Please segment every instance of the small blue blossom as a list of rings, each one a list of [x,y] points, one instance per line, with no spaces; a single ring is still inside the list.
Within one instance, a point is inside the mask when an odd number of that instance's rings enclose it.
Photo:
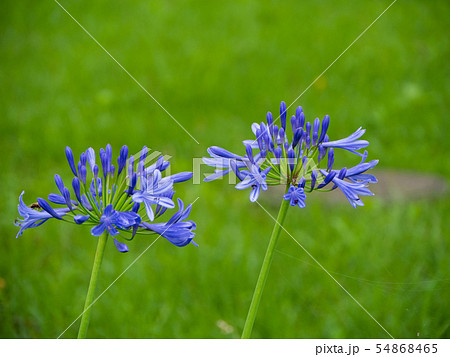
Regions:
[[[100,236],[106,229],[109,235],[115,236],[119,234],[119,231],[116,229],[123,229],[125,230],[141,222],[141,218],[137,213],[133,212],[120,212],[114,210],[112,204],[109,204],[103,212],[99,222],[101,224],[94,226],[91,230],[91,234],[94,236]]]
[[[363,156],[364,155],[356,152],[356,151],[366,147],[369,145],[369,142],[365,140],[357,140],[365,133],[365,129],[359,128],[358,130],[346,138],[335,141],[327,142],[322,144],[324,148],[339,148],[347,150],[357,155]]]
[[[159,234],[168,240],[173,244],[177,246],[182,247],[192,242],[194,245],[198,245],[192,240],[196,234],[192,232],[196,228],[196,224],[192,221],[185,221],[189,216],[192,206],[191,204],[187,206],[186,210],[184,210],[184,204],[182,200],[178,198],[179,211],[173,215],[167,223],[149,223],[143,222],[142,225],[147,228]]]
[[[148,224],[145,220],[153,221],[162,216],[167,210],[175,207],[173,200],[175,184],[191,180],[192,172],[182,172],[164,176],[163,172],[169,167],[170,163],[160,156],[153,165],[145,165],[149,149],[144,146],[137,161],[129,152],[127,145],[122,147],[117,159],[117,170],[112,160],[112,147],[108,144],[105,149],[100,149],[101,175],[97,164],[94,150],[90,148],[80,155],[80,159],[76,166],[72,150],[67,146],[65,152],[70,168],[73,174],[72,183],[73,196],[60,175],[55,175],[55,182],[59,193],[50,193],[47,201],[64,207],[55,209],[44,199],[38,198],[36,203],[28,207],[23,201],[24,191],[19,198],[18,212],[22,218],[16,220],[15,225],[20,227],[17,238],[27,229],[37,227],[52,218],[65,221],[73,220],[76,224],[91,226],[91,234],[96,237],[104,233],[114,236],[113,242],[119,252],[127,252],[129,247],[118,239],[132,240],[137,234],[162,234],[164,225],[164,236],[176,246],[184,246],[191,243],[196,225],[191,221],[182,222],[189,216],[191,205],[184,212],[182,201],[179,199],[180,211],[166,222]]]
[[[261,190],[266,191],[268,187],[266,181],[267,173],[271,170],[271,166],[262,171],[256,164],[252,164],[249,171],[243,171],[239,172],[244,176],[238,176],[238,178],[243,177],[243,181],[239,182],[235,187],[238,189],[245,189],[251,187],[252,189],[250,193],[250,201],[255,202],[258,198]]]
[[[305,203],[306,195],[303,188],[301,187],[296,187],[291,185],[287,193],[283,196],[284,200],[289,201],[291,206],[297,206],[301,208],[305,208]]]
[[[17,238],[22,235],[25,230],[29,228],[33,228],[39,226],[44,223],[51,218],[55,218],[55,215],[51,214],[46,211],[39,210],[42,208],[38,203],[31,205],[33,208],[28,207],[23,201],[24,190],[20,195],[19,198],[18,212],[23,218],[16,219],[15,224],[16,226],[21,227],[16,237]],[[60,219],[70,211],[69,208],[59,208],[54,211],[59,219]]]
[[[133,201],[137,203],[144,203],[147,215],[150,221],[154,221],[154,213],[152,207],[155,204],[168,208],[174,208],[175,206],[171,198],[167,197],[167,193],[173,192],[173,181],[168,178],[163,179],[159,170],[155,169],[152,174],[141,178],[141,186],[140,190],[134,193],[132,197]]]
[[[368,141],[359,139],[365,134],[365,129],[360,128],[344,139],[330,141],[328,133],[331,118],[326,114],[322,121],[318,117],[312,122],[307,121],[302,107],[298,107],[291,117],[289,126],[286,125],[287,119],[287,105],[281,101],[280,110],[280,117],[275,121],[271,112],[267,113],[266,122],[254,123],[250,126],[255,137],[253,140],[244,140],[245,154],[241,155],[235,154],[216,146],[208,148],[209,157],[203,158],[204,163],[215,168],[215,172],[204,179],[204,181],[212,181],[233,172],[240,181],[236,186],[237,190],[251,187],[250,199],[251,203],[257,200],[261,191],[267,190],[268,186],[283,185],[289,188],[284,197],[292,205],[305,207],[306,194],[315,191],[329,191],[338,188],[343,192],[353,207],[363,205],[358,196],[373,194],[368,188],[368,184],[377,182],[375,176],[365,172],[377,166],[378,160],[366,162],[367,154],[358,151],[370,145]],[[340,149],[346,150],[363,158],[359,164],[347,170],[333,170],[335,151]],[[280,119],[280,127],[275,123]]]
[[[239,156],[232,153],[224,149],[217,147],[212,146],[207,150],[211,157],[212,158],[203,158],[203,160],[207,165],[212,166],[218,168],[215,173],[205,178],[204,181],[212,181],[228,174],[231,170],[230,166],[231,162],[235,162],[239,168],[247,167],[245,162],[249,162],[245,157]],[[225,168],[225,170],[221,170],[220,168]]]
[[[362,206],[364,205],[358,195],[374,195],[367,187],[367,183],[356,183],[344,181],[342,178],[335,176],[331,181],[341,190],[354,208],[358,206]]]
[[[364,162],[367,156],[367,151],[366,151],[360,164],[357,165],[351,168],[346,171],[345,178],[355,183],[376,183],[378,182],[375,176],[370,174],[365,174],[365,172],[374,167],[378,164],[379,160],[373,160],[366,163]]]

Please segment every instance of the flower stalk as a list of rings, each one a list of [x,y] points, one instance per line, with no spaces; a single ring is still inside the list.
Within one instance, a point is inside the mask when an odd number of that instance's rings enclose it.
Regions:
[[[279,210],[275,225],[274,225],[270,239],[256,285],[251,303],[241,338],[246,339],[250,338],[264,288],[270,268],[274,252],[281,230],[289,205],[289,201],[283,199]]]
[[[92,302],[94,301],[94,297],[98,276],[104,253],[108,236],[106,232],[99,237],[96,251],[89,285],[87,293],[84,307],[80,325],[77,338],[82,339],[86,338],[87,331],[89,323]]]

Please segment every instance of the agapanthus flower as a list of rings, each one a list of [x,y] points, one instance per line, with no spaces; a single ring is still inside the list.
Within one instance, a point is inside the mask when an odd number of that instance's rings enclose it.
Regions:
[[[72,221],[79,225],[91,226],[91,234],[96,237],[106,233],[114,237],[113,243],[120,252],[128,252],[128,246],[119,240],[131,240],[138,234],[159,234],[177,246],[184,246],[192,242],[196,225],[191,221],[181,222],[187,219],[191,210],[191,205],[185,211],[182,200],[177,198],[182,213],[178,212],[166,222],[152,222],[163,216],[166,210],[176,207],[173,201],[174,191],[174,184],[192,179],[192,171],[163,176],[163,174],[170,164],[161,155],[154,164],[146,166],[148,149],[144,147],[137,159],[132,155],[128,156],[128,146],[123,146],[120,151],[116,167],[112,162],[112,147],[108,144],[105,149],[100,149],[100,161],[96,161],[95,152],[91,147],[80,155],[80,161],[76,166],[71,148],[66,147],[65,152],[72,174],[72,194],[59,175],[55,174],[55,182],[59,193],[50,193],[47,200],[62,207],[54,208],[44,199],[38,198],[37,203],[27,206],[23,201],[24,192],[20,194],[18,210],[21,217],[14,224],[20,227],[17,238],[27,229],[37,227],[52,218],[65,221]]]
[[[261,190],[266,191],[268,186],[283,185],[287,188],[283,198],[293,206],[305,207],[306,194],[315,191],[329,191],[339,188],[354,207],[364,205],[359,196],[374,194],[368,189],[368,184],[377,182],[376,177],[365,172],[377,165],[378,159],[366,163],[367,151],[359,152],[369,145],[368,141],[360,139],[366,130],[360,128],[344,139],[331,141],[327,135],[330,122],[330,118],[327,114],[321,122],[317,117],[312,123],[307,121],[301,106],[297,108],[288,125],[287,120],[287,108],[285,103],[281,101],[280,112],[280,126],[277,125],[271,112],[267,112],[266,122],[253,123],[251,128],[255,136],[254,140],[244,140],[245,154],[238,155],[216,146],[208,148],[210,157],[202,158],[206,164],[215,168],[215,172],[204,179],[204,181],[212,181],[223,177],[233,171],[239,181],[236,185],[236,189],[252,188],[250,195],[250,201],[255,202],[258,198]],[[350,168],[334,169],[334,154],[337,149],[345,150],[363,158],[359,164]]]
[[[250,201],[254,202],[258,199],[261,189],[266,192],[267,188],[266,177],[268,173],[271,169],[271,167],[266,168],[266,169],[261,171],[259,167],[253,163],[250,167],[250,171],[244,170],[240,171],[236,167],[236,171],[235,171],[242,181],[237,184],[236,187],[238,189],[243,189],[251,187],[253,189],[250,193]]]
[[[296,187],[291,185],[289,188],[287,193],[283,196],[284,200],[289,201],[290,205],[293,206],[298,206],[302,208],[306,207],[305,206],[305,203],[306,195],[304,191],[303,187]]]
[[[181,247],[186,245],[192,242],[194,245],[198,245],[193,241],[192,240],[195,235],[192,231],[196,228],[196,224],[192,221],[185,221],[188,217],[191,211],[192,205],[188,205],[186,209],[184,209],[184,204],[182,200],[178,198],[179,211],[172,216],[167,223],[151,223],[143,222],[143,226],[151,230],[156,232],[161,235],[167,239],[172,243],[177,246]]]

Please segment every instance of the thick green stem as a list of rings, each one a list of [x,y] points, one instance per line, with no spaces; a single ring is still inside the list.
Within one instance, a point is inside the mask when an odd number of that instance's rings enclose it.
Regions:
[[[91,305],[94,299],[95,290],[97,281],[98,275],[102,261],[108,236],[106,232],[98,238],[98,242],[92,271],[89,285],[88,290],[86,297],[84,308],[78,333],[77,339],[86,338],[87,331],[88,327],[91,310]]]
[[[250,338],[251,333],[258,309],[271,264],[273,255],[281,229],[284,220],[289,206],[289,201],[282,200],[277,218],[277,222],[275,223],[269,243],[254,292],[241,338],[244,339]]]

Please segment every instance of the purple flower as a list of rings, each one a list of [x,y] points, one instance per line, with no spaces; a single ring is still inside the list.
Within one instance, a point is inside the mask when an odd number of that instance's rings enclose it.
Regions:
[[[100,219],[100,224],[93,227],[91,230],[92,235],[96,236],[100,236],[106,230],[110,235],[114,236],[119,234],[117,228],[122,229],[127,229],[132,226],[141,222],[141,219],[139,215],[133,212],[124,212],[114,211],[112,203],[106,206]]]
[[[250,201],[254,202],[258,199],[261,189],[266,192],[267,188],[267,183],[265,182],[267,173],[271,170],[271,166],[262,171],[260,169],[257,165],[252,165],[249,171],[241,171],[245,178],[235,186],[237,190],[238,189],[244,189],[250,187],[252,188],[250,195]]]
[[[369,142],[365,140],[357,140],[365,133],[365,129],[359,128],[358,130],[346,138],[335,141],[326,142],[322,144],[324,148],[339,148],[347,150],[351,152],[360,156],[364,156],[355,150],[359,150],[368,146]]]
[[[373,160],[366,163],[364,162],[367,157],[367,151],[366,151],[360,164],[357,165],[347,170],[345,177],[352,182],[357,183],[376,183],[378,182],[375,176],[370,174],[365,174],[366,171],[373,168],[378,164],[379,160]]]
[[[231,168],[229,168],[224,170],[218,169],[215,170],[214,173],[205,178],[204,179],[205,182],[212,181],[220,178],[228,174],[231,170]],[[228,162],[231,166],[230,161],[228,161]]]
[[[151,223],[143,222],[141,225],[147,229],[156,233],[162,236],[178,247],[182,247],[192,242],[196,246],[198,245],[192,240],[196,234],[192,231],[196,229],[196,224],[192,221],[185,221],[188,217],[191,211],[192,205],[187,206],[186,210],[184,210],[184,204],[182,200],[178,198],[179,211],[173,215],[167,223]]]
[[[247,167],[250,163],[249,158],[245,157],[234,154],[224,149],[215,146],[211,147],[207,150],[211,157],[211,158],[204,157],[203,160],[207,165],[219,168],[224,168],[224,170],[218,169],[215,170],[215,173],[209,176],[204,179],[205,182],[212,181],[222,177],[228,174],[231,170],[231,162],[234,162],[238,168],[242,168]],[[260,160],[260,155],[252,159]]]
[[[32,208],[27,206],[23,201],[24,190],[20,195],[19,198],[18,212],[23,218],[17,218],[14,224],[21,228],[16,236],[17,239],[27,229],[37,227],[44,223],[51,218],[55,218],[55,215],[50,213],[46,211],[39,211],[42,207],[38,204],[32,204],[37,208]],[[68,208],[60,208],[53,211],[59,219],[71,210]]]
[[[154,213],[151,206],[155,204],[168,208],[174,208],[175,206],[172,200],[168,197],[167,193],[171,193],[173,190],[173,181],[167,178],[163,179],[161,178],[161,174],[159,170],[155,170],[151,176],[141,178],[141,190],[133,194],[132,198],[135,203],[144,203],[147,214],[150,221],[154,221]]]
[[[77,224],[91,226],[91,235],[98,236],[105,233],[114,236],[121,235],[124,239],[131,240],[138,234],[148,234],[148,230],[142,223],[146,213],[148,220],[153,221],[163,216],[167,209],[171,209],[175,207],[172,199],[174,195],[174,185],[192,179],[192,172],[183,172],[163,176],[162,172],[171,164],[161,156],[151,165],[146,166],[147,157],[149,150],[144,145],[136,168],[133,154],[128,157],[129,151],[127,145],[121,148],[117,161],[117,169],[112,163],[112,147],[108,144],[105,149],[100,149],[101,174],[97,165],[94,151],[91,147],[81,154],[77,172],[75,166],[72,150],[67,146],[65,150],[66,156],[73,174],[72,185],[75,201],[71,196],[71,191],[65,185],[60,175],[55,175],[55,182],[59,192],[49,194],[48,199],[51,203],[63,206],[63,208],[54,208],[44,199],[38,198],[37,203],[28,208],[22,201],[23,192],[19,198],[18,211],[22,218],[17,219],[15,224],[21,228],[16,236],[21,236],[26,229],[37,227],[52,218],[64,221],[71,219]],[[113,242],[120,252],[128,252],[127,245],[114,238]],[[177,221],[177,228],[182,229],[187,224]],[[173,229],[169,229],[168,235],[175,238]],[[191,231],[195,225],[192,221],[190,225]],[[155,223],[163,226],[168,223]],[[90,171],[85,168],[89,163]]]
[[[351,205],[355,208],[358,206],[364,206],[364,204],[358,196],[374,195],[367,187],[367,183],[358,183],[348,182],[342,179],[335,176],[331,181],[341,190],[349,201]]]
[[[283,196],[284,200],[288,201],[289,199],[291,207],[292,206],[297,206],[301,208],[305,208],[305,203],[306,195],[303,188],[301,187],[296,187],[291,185],[287,193]]]
[[[266,114],[267,125],[263,123],[253,123],[250,128],[255,136],[254,140],[244,140],[245,154],[241,155],[235,154],[216,146],[209,147],[208,152],[211,157],[202,159],[206,164],[215,168],[214,173],[208,176],[204,181],[211,181],[233,172],[240,181],[236,186],[237,189],[252,188],[250,199],[253,203],[258,199],[261,189],[265,191],[271,185],[286,185],[289,189],[285,197],[300,195],[291,202],[296,202],[298,206],[303,207],[305,191],[309,193],[313,191],[328,191],[339,187],[348,193],[353,189],[362,194],[367,193],[363,188],[346,184],[367,184],[376,182],[375,176],[365,173],[379,162],[375,160],[365,163],[367,152],[363,154],[357,151],[368,146],[368,141],[359,139],[366,131],[361,128],[348,137],[340,140],[330,141],[328,133],[331,118],[326,114],[321,122],[318,117],[312,123],[307,121],[302,107],[298,107],[291,119],[291,125],[286,127],[287,109],[285,102],[281,102],[280,109],[280,115],[281,127],[277,126],[270,111]],[[356,154],[363,158],[360,164],[348,170],[333,170],[336,149],[344,149]],[[349,193],[347,197],[352,197],[351,202],[357,205],[361,205],[359,201],[355,199],[353,194]],[[334,181],[334,186],[330,189],[324,187]],[[328,160],[323,160],[328,155]]]

